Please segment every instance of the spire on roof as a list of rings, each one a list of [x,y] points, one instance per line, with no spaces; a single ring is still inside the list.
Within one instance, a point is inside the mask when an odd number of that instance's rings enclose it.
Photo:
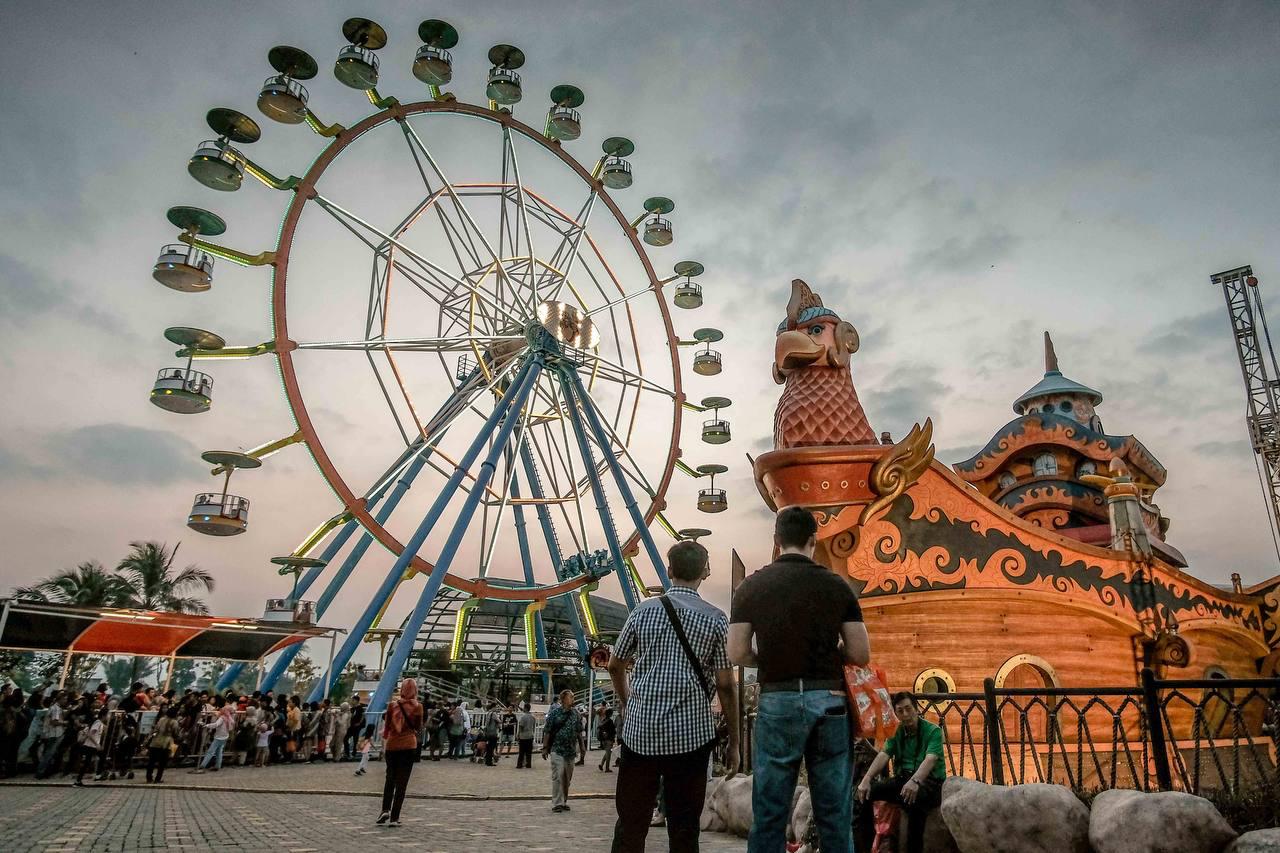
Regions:
[[[1045,359],[1045,367],[1046,373],[1059,372],[1059,368],[1058,361],[1050,335],[1049,331],[1045,330],[1044,335]]]

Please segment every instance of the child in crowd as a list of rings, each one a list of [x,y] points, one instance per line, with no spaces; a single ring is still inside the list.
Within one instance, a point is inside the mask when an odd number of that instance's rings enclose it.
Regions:
[[[360,755],[359,765],[354,775],[359,776],[365,775],[372,746],[375,729],[375,724],[369,724],[365,729],[358,743],[357,751]]]
[[[258,725],[256,731],[256,747],[254,767],[262,767],[268,754],[273,727],[268,719],[263,719]]]

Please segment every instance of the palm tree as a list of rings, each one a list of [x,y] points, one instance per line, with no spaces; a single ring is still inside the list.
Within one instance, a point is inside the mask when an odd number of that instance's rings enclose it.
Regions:
[[[174,574],[172,566],[178,547],[169,550],[165,544],[154,542],[131,542],[132,552],[120,561],[116,569],[125,591],[124,606],[146,610],[158,610],[205,615],[209,612],[205,602],[195,594],[201,591],[208,593],[214,589],[215,581],[207,570],[191,564]]]
[[[127,584],[119,576],[108,573],[102,565],[94,560],[81,562],[75,569],[64,570],[29,587],[17,587],[13,593],[15,598],[48,603],[65,604],[88,608],[125,606],[129,594]]]

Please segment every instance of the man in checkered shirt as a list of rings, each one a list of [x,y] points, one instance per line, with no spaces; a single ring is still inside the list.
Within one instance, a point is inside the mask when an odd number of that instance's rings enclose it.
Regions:
[[[724,613],[702,599],[696,590],[709,574],[708,552],[692,540],[674,544],[667,554],[671,585],[665,597],[672,604],[702,673],[700,677],[682,646],[661,598],[651,598],[636,606],[619,634],[608,669],[623,715],[621,730],[621,759],[615,797],[618,818],[612,848],[613,853],[642,853],[660,783],[663,793],[671,853],[697,853],[699,822],[705,796],[708,764],[716,738],[711,692],[717,693],[730,728],[725,768],[730,776],[736,773],[738,760],[738,716],[735,683],[726,651],[728,624]]]

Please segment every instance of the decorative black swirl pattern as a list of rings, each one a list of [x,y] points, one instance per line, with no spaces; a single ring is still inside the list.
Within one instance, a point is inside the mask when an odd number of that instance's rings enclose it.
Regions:
[[[921,560],[936,570],[936,576],[902,584],[890,579],[883,588],[864,591],[865,583],[855,580],[859,594],[870,597],[903,592],[963,588],[967,585],[964,577],[950,583],[942,578],[960,573],[966,560],[983,567],[998,554],[997,563],[1002,574],[1013,585],[1028,585],[1044,579],[1058,592],[1069,593],[1077,589],[1095,594],[1103,605],[1111,607],[1126,605],[1136,612],[1159,606],[1175,614],[1212,614],[1254,630],[1262,631],[1258,611],[1227,602],[1213,600],[1191,589],[1171,587],[1161,579],[1129,581],[1120,576],[1104,577],[1102,567],[1080,560],[1065,564],[1059,550],[1043,554],[1029,547],[1010,534],[994,528],[979,534],[973,522],[953,520],[932,506],[922,519],[913,519],[914,503],[909,492],[901,496],[882,520],[895,526],[900,536],[883,535],[872,546],[872,553],[881,563],[894,563],[911,553],[921,557],[930,549],[944,549],[946,557]]]

